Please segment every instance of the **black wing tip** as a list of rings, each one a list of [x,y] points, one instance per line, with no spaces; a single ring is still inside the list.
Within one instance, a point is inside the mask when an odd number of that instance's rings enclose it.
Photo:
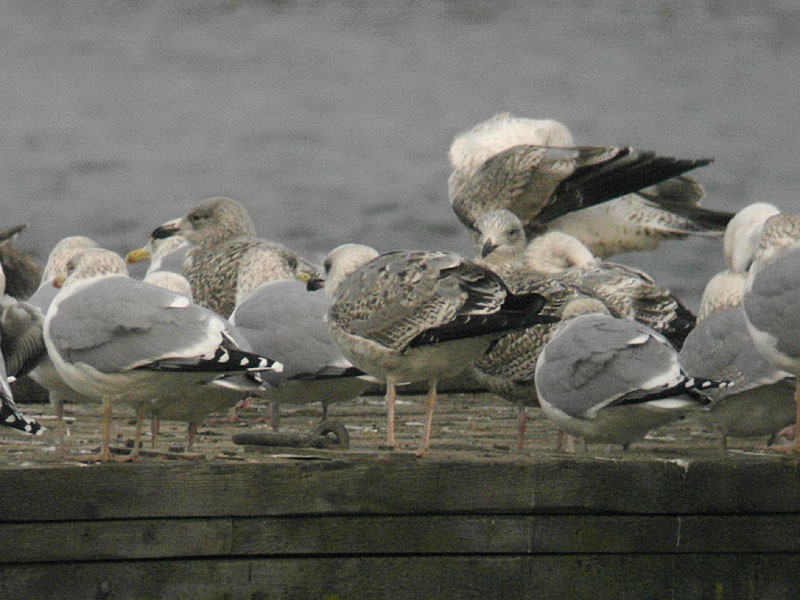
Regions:
[[[37,422],[33,419],[26,417],[13,407],[4,401],[0,407],[0,425],[18,430],[30,435],[41,435],[45,429]]]

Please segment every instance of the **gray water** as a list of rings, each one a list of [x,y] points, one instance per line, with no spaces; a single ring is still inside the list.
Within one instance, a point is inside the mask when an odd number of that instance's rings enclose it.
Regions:
[[[716,163],[695,173],[708,191],[707,206],[734,211],[754,201],[770,201],[785,209],[797,208],[800,70],[800,9],[794,1],[754,3],[748,1],[656,2],[575,0],[549,3],[505,2],[399,2],[113,1],[5,1],[0,3],[0,192],[3,226],[24,222],[30,225],[18,244],[43,259],[61,237],[82,233],[121,253],[142,245],[153,226],[184,213],[198,200],[213,195],[231,195],[249,206],[260,234],[316,258],[340,242],[359,241],[380,248],[440,248],[468,252],[470,239],[450,211],[447,199],[448,149],[454,135],[499,111],[564,121],[581,144],[631,144],[685,157],[714,156]],[[657,252],[616,258],[644,269],[695,307],[705,281],[723,265],[720,241],[696,239],[662,244]]]

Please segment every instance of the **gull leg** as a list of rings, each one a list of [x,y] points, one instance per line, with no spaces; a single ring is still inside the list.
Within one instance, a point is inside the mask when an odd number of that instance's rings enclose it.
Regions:
[[[67,455],[66,440],[66,424],[63,418],[64,406],[64,401],[55,394],[51,392],[51,402],[54,406],[58,424],[58,429],[60,453],[61,458],[65,458]]]
[[[276,402],[270,402],[270,409],[269,422],[272,430],[276,432],[279,431],[280,425],[280,405]]]
[[[327,402],[323,402],[322,405],[322,416],[321,421],[326,421],[327,419],[328,410],[328,406]]]
[[[122,458],[117,459],[118,462],[138,461],[140,456],[141,440],[141,436],[146,409],[145,404],[141,404],[136,411],[137,415],[137,419],[135,433],[134,445],[129,455]]]
[[[397,449],[398,445],[395,439],[394,426],[395,407],[396,395],[395,384],[393,379],[387,377],[387,389],[385,398],[387,407],[387,445],[392,449]]]
[[[425,415],[423,431],[422,442],[416,456],[421,458],[427,456],[429,451],[429,441],[433,415],[436,399],[436,379],[432,379],[429,385],[429,391],[426,397],[425,402],[426,411]]]
[[[798,378],[795,393],[796,410],[795,433],[794,443],[783,446],[772,446],[763,449],[766,449],[782,452],[800,452],[800,378]]]
[[[524,403],[521,401],[517,401],[518,425],[517,451],[522,451],[524,447],[524,439],[527,422],[527,415]]]
[[[156,412],[151,412],[151,425],[152,447],[154,448],[156,447],[157,437],[159,433],[160,429],[160,418]]]
[[[190,422],[188,426],[188,437],[187,452],[192,450],[195,437],[197,433],[198,428],[198,424],[195,422]]]

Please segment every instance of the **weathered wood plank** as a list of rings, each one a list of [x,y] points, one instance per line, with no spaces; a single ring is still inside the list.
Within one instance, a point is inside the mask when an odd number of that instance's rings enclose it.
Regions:
[[[44,522],[24,524],[0,524],[0,563],[54,561],[71,561],[187,557],[229,555],[232,543],[231,519],[144,519],[113,521]]]
[[[404,598],[408,600],[537,599],[615,599],[712,598],[735,599],[796,598],[800,593],[800,556],[777,554],[665,555],[585,555],[575,556],[455,556],[318,558],[109,562],[3,566],[0,582],[0,597],[8,600],[82,598],[125,600],[147,598],[207,600],[234,600]]]
[[[366,516],[191,519],[151,519],[0,524],[0,563],[142,559],[223,556],[278,556],[470,554],[699,553],[800,552],[800,515],[760,516],[676,516],[462,515],[458,516]]]
[[[687,464],[658,460],[603,460],[568,457],[505,458],[488,460],[415,459],[407,454],[388,454],[376,457],[309,462],[277,461],[257,464],[222,464],[218,463],[111,465],[89,468],[16,469],[0,471],[0,521],[12,521],[332,514],[574,513],[692,514],[800,512],[800,477],[797,464],[777,458],[746,460],[697,460]]]

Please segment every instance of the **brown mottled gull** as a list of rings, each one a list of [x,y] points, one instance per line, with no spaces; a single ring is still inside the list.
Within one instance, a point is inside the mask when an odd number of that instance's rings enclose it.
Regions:
[[[390,447],[397,447],[394,435],[395,385],[401,382],[427,381],[429,385],[422,441],[417,455],[427,455],[438,378],[455,374],[486,350],[502,332],[554,320],[538,315],[544,304],[544,298],[538,294],[514,295],[493,271],[455,254],[446,252],[406,251],[390,252],[378,255],[372,248],[348,243],[335,249],[325,258],[326,290],[330,302],[328,316],[331,335],[348,359],[358,368],[387,383],[387,441]]]
[[[565,303],[576,297],[586,297],[598,299],[613,316],[635,319],[660,331],[675,343],[680,344],[694,323],[691,313],[666,289],[656,285],[645,274],[627,267],[597,260],[578,240],[560,232],[552,232],[534,239],[527,246],[521,221],[510,211],[500,210],[486,215],[477,222],[476,259],[502,276],[513,291],[536,291],[549,299],[544,310],[558,317]],[[525,406],[538,406],[534,376],[538,355],[553,333],[553,325],[542,324],[506,334],[497,340],[489,351],[474,362],[473,372],[477,380],[499,395],[515,403],[518,411],[518,449],[523,447],[525,427]]]
[[[183,273],[191,284],[194,301],[226,317],[233,312],[237,298],[242,298],[257,286],[256,282],[268,279],[292,279],[299,270],[316,271],[311,264],[283,245],[256,237],[255,228],[246,208],[239,202],[228,198],[216,197],[203,200],[173,226],[164,228],[184,238],[193,245],[186,256],[183,267]],[[251,279],[242,277],[241,272],[258,273],[258,278]]]
[[[568,129],[558,121],[517,118],[502,112],[455,137],[448,155],[453,169],[448,182],[451,206],[463,223],[471,228],[481,215],[505,207],[519,216],[528,232],[563,231],[577,237],[597,256],[605,258],[619,252],[654,248],[661,240],[690,234],[720,235],[732,214],[698,207],[705,194],[698,182],[680,174],[711,161],[668,158],[623,147],[575,147]]]

